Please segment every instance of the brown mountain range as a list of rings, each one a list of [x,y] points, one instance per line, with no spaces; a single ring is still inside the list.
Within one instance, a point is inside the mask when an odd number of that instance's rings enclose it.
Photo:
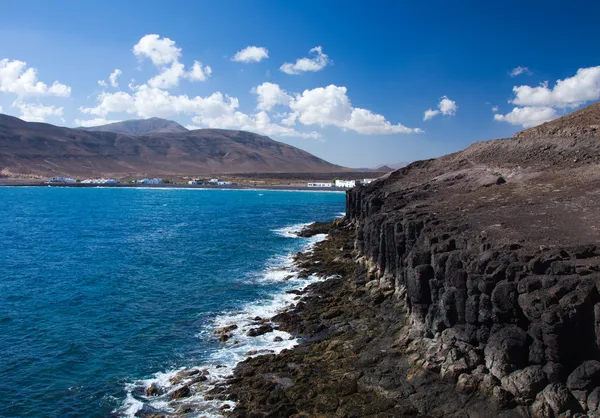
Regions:
[[[128,121],[94,128],[90,130],[65,128],[43,123],[31,123],[6,115],[0,115],[0,175],[12,177],[65,175],[77,177],[92,176],[118,177],[160,175],[199,175],[232,173],[267,172],[340,172],[347,170],[297,148],[251,132],[214,129],[204,129],[189,131],[177,123],[156,118],[142,121]]]

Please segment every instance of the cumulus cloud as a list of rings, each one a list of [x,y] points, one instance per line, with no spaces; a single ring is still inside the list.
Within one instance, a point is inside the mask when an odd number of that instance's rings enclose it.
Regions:
[[[45,122],[48,117],[55,117],[63,115],[63,107],[45,106],[41,104],[29,103],[25,103],[20,100],[18,100],[13,103],[13,107],[15,107],[19,109],[21,113],[19,117],[24,120],[30,122]]]
[[[24,96],[28,95],[35,96],[70,96],[72,88],[55,80],[50,86],[38,80],[37,75],[37,69],[32,67],[28,67],[26,62],[15,60],[2,59],[0,62],[0,92],[14,93],[20,96]]]
[[[211,74],[212,74],[212,70],[210,66],[204,66],[198,61],[194,61],[192,68],[189,72],[186,73],[186,78],[195,81],[206,81]]]
[[[181,55],[181,49],[177,47],[175,41],[168,38],[162,38],[157,34],[150,34],[143,36],[133,48],[133,51],[135,55],[141,58],[149,58],[155,66],[160,67],[168,65],[178,60]]]
[[[558,79],[552,88],[547,81],[535,87],[524,85],[513,87],[514,98],[508,101],[517,106],[509,113],[505,115],[496,114],[494,118],[498,121],[502,121],[525,127],[532,127],[556,118],[559,116],[560,111],[566,108],[575,108],[589,102],[600,99],[600,66],[580,68],[574,76],[559,80]]]
[[[295,63],[284,63],[280,68],[281,71],[287,74],[296,75],[306,72],[315,72],[323,70],[331,61],[326,54],[323,53],[321,45],[311,49],[308,53],[314,56],[311,58],[298,58]]]
[[[530,75],[533,73],[528,69],[530,68],[526,67],[519,66],[511,70],[510,75],[511,77],[515,77],[524,74]]]
[[[499,111],[499,106],[492,106],[492,108],[491,109],[493,113],[498,113]]]
[[[151,34],[143,36],[138,43],[134,46],[133,51],[135,55],[141,58],[149,58],[156,68],[160,69],[160,73],[148,80],[148,84],[152,87],[166,89],[178,86],[179,82],[183,78],[193,81],[206,81],[213,71],[210,66],[203,66],[199,61],[195,61],[191,69],[186,72],[185,67],[179,60],[182,54],[181,50],[174,41],[168,38],[160,38],[161,35]]]
[[[446,96],[442,96],[438,105],[438,110],[429,109],[424,112],[423,120],[426,121],[431,119],[436,116],[440,114],[447,116],[453,116],[456,114],[458,107],[455,101],[451,100]]]
[[[535,126],[554,119],[558,117],[558,115],[555,109],[548,107],[516,107],[509,113],[505,115],[499,114],[494,114],[494,119],[497,121],[507,122],[513,125],[519,125],[527,128]]]
[[[572,77],[557,81],[553,88],[550,88],[547,81],[536,87],[532,87],[524,85],[520,86],[516,86],[512,89],[516,97],[510,102],[516,105],[523,106],[577,107],[587,102],[600,99],[600,66],[595,67],[582,68]]]
[[[248,63],[259,62],[269,57],[267,48],[261,47],[253,46],[249,46],[237,52],[232,59],[232,61],[239,62]]]
[[[364,109],[353,107],[347,93],[346,87],[330,85],[329,86],[306,90],[292,99],[289,105],[295,115],[287,117],[306,125],[335,126],[346,129],[362,134],[421,133],[421,129],[412,129],[398,123],[394,125],[383,116]]]
[[[108,85],[105,80],[98,80],[97,82],[99,86],[103,88],[107,88],[108,86]]]
[[[119,86],[117,79],[122,73],[120,69],[116,69],[110,74],[109,79],[110,83],[113,87],[118,88]]]
[[[265,110],[269,111],[278,105],[288,106],[292,99],[291,96],[277,84],[266,82],[252,89],[251,92],[257,95],[257,101],[258,103],[257,108],[260,110]]]
[[[440,112],[439,110],[427,109],[424,113],[424,115],[423,120],[426,121],[431,119],[439,114],[440,114]]]
[[[91,127],[104,125],[114,123],[120,122],[120,120],[108,120],[104,118],[93,118],[95,119],[83,120],[77,119],[75,120],[75,124],[80,127]]]
[[[315,132],[299,132],[289,127],[282,126],[272,123],[265,111],[253,115],[249,115],[239,111],[239,99],[218,92],[206,97],[189,97],[185,95],[171,95],[168,91],[145,84],[137,87],[133,94],[123,92],[109,93],[101,93],[98,97],[98,104],[94,107],[80,109],[82,113],[99,116],[104,118],[111,113],[125,112],[144,118],[156,116],[167,117],[179,114],[191,115],[194,123],[204,127],[215,128],[248,130],[268,135],[291,136],[313,138],[319,138],[319,134]]]

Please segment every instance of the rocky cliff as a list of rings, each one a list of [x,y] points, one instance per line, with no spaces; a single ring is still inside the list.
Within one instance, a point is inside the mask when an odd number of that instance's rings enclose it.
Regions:
[[[600,191],[600,170],[597,163],[597,139],[591,134],[571,138],[518,135],[514,138],[477,144],[462,152],[435,160],[416,163],[397,171],[367,187],[356,188],[347,194],[347,216],[356,231],[355,248],[358,259],[367,269],[369,291],[394,299],[399,309],[407,309],[411,326],[411,344],[422,366],[457,384],[457,391],[487,395],[504,408],[519,407],[520,413],[537,417],[571,416],[579,412],[600,416],[600,221],[597,209]]]

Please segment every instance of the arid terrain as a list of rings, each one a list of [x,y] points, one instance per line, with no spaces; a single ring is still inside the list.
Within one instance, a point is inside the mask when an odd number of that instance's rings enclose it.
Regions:
[[[334,278],[308,288],[291,310],[272,319],[273,324],[304,338],[302,343],[291,351],[254,358],[240,364],[229,385],[215,391],[215,396],[237,402],[231,416],[368,417],[545,417],[600,416],[600,212],[600,134],[594,127],[600,114],[600,105],[595,104],[570,116],[519,133],[513,138],[477,143],[463,151],[433,160],[416,162],[369,185],[348,191],[346,218],[331,226],[329,239],[318,246],[314,253],[298,258],[306,271]]]

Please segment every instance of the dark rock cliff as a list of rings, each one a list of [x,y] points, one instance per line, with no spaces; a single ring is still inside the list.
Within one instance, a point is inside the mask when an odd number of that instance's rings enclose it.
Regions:
[[[347,193],[347,217],[356,229],[355,251],[369,273],[367,288],[397,300],[400,310],[407,307],[422,365],[457,383],[458,392],[478,392],[505,406],[527,405],[531,416],[550,417],[580,413],[600,414],[600,298],[597,288],[600,277],[600,247],[591,242],[557,236],[561,228],[548,228],[546,239],[529,239],[526,228],[511,230],[506,218],[521,219],[527,211],[519,208],[523,201],[511,201],[509,197],[501,204],[481,203],[477,215],[470,216],[467,201],[484,200],[475,187],[461,191],[462,200],[448,197],[439,181],[412,183],[406,179],[414,171],[423,170],[424,162],[397,172],[367,187],[359,187]],[[499,182],[486,188],[485,194],[498,197],[507,194]],[[562,214],[576,228],[579,218],[568,210]],[[497,205],[503,206],[504,218],[496,214]],[[509,233],[493,233],[493,228],[505,228]],[[541,221],[539,228],[548,227]]]

